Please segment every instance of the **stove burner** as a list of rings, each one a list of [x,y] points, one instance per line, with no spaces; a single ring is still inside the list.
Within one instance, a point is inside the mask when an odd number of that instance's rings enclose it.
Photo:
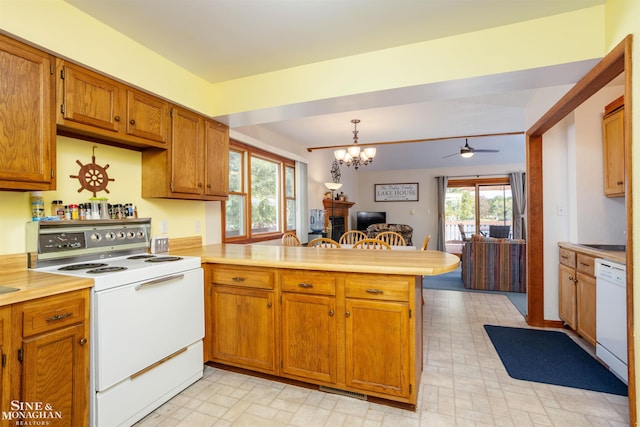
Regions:
[[[168,262],[181,260],[183,259],[182,257],[174,256],[167,256],[165,257],[156,257],[148,259],[145,262],[157,263],[162,262]]]
[[[129,259],[133,260],[142,259],[148,259],[157,257],[155,255],[147,254],[142,254],[140,255],[136,255],[126,258]]]
[[[94,268],[96,269],[89,270],[85,273],[92,274],[98,274],[114,272],[120,271],[127,270],[127,267],[117,266],[110,266],[112,267],[107,266],[109,267]]]
[[[72,271],[88,269],[93,269],[106,266],[109,264],[101,263],[80,263],[82,264],[77,264],[65,266],[58,269],[58,270],[63,271]]]

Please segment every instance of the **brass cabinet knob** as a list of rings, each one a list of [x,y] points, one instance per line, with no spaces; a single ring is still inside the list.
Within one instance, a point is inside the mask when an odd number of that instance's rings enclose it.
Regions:
[[[79,344],[83,346],[88,342],[87,338],[84,338],[84,337],[79,340]]]
[[[120,116],[116,115],[114,118],[115,121],[118,122],[120,121]]]
[[[131,125],[135,125],[135,120],[133,119],[131,119],[130,122]]]

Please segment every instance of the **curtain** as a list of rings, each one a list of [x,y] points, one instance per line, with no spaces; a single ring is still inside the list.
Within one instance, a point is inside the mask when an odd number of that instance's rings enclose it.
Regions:
[[[445,240],[445,224],[446,220],[445,213],[445,202],[447,191],[448,177],[444,176],[439,176],[441,177],[436,177],[437,183],[438,207],[438,219],[437,242],[437,250],[442,251],[446,251]]]
[[[508,174],[512,195],[512,208],[513,212],[512,216],[513,230],[513,239],[526,239],[526,207],[525,174],[524,172],[513,172]]]

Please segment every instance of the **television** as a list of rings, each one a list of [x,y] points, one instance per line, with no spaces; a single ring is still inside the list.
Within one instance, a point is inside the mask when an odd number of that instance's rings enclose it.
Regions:
[[[366,232],[367,227],[372,224],[386,223],[386,212],[359,211],[358,211],[356,215],[357,223],[357,230],[364,231]]]

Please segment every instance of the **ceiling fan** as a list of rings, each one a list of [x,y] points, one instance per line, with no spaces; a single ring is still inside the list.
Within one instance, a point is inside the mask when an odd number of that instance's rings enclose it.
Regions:
[[[496,149],[476,149],[468,145],[468,139],[465,138],[465,145],[460,149],[459,153],[454,153],[443,157],[443,159],[457,155],[459,155],[464,158],[468,158],[472,157],[476,153],[495,153],[500,151]]]

